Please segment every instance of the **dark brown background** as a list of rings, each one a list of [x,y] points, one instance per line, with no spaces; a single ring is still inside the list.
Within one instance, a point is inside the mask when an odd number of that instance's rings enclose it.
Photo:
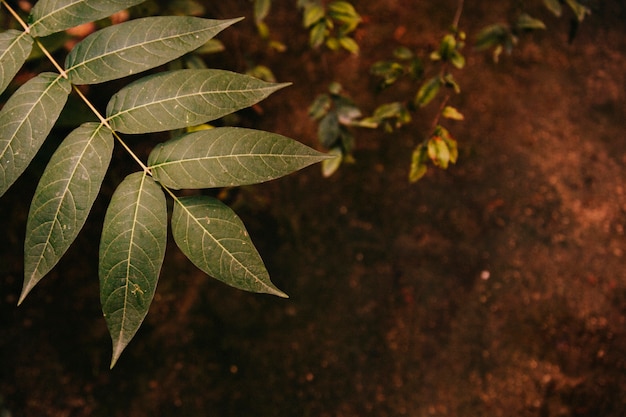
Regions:
[[[460,162],[447,171],[433,170],[417,185],[406,182],[410,152],[431,121],[428,109],[411,126],[392,135],[357,130],[356,165],[345,167],[331,179],[322,179],[317,166],[273,182],[230,192],[233,205],[248,227],[276,284],[292,297],[287,300],[237,291],[204,276],[170,246],[155,300],[146,321],[114,369],[109,372],[110,342],[99,308],[97,268],[98,238],[106,201],[132,162],[120,152],[86,227],[63,260],[18,308],[16,303],[22,283],[22,245],[29,200],[46,159],[44,154],[0,202],[0,393],[11,416],[447,416],[617,417],[626,415],[626,238],[626,140],[625,136],[626,6],[617,1],[598,1],[572,44],[567,43],[568,18],[554,19],[533,2],[528,5],[550,28],[525,39],[512,55],[494,66],[487,55],[467,50],[468,66],[456,75],[464,92],[452,102],[466,115],[466,121],[447,124],[460,143]],[[385,101],[406,98],[416,87],[403,84],[377,95],[367,68],[400,44],[422,52],[434,47],[455,13],[455,1],[427,2],[382,1],[354,2],[367,20],[357,34],[362,50],[360,57],[310,51],[294,1],[277,2],[268,20],[274,37],[288,45],[285,53],[268,52],[254,32],[250,2],[242,0],[207,6],[212,17],[223,18],[245,15],[249,18],[220,35],[228,50],[209,59],[212,66],[244,71],[248,61],[269,66],[280,80],[294,83],[261,104],[262,114],[244,111],[242,123],[289,136],[316,147],[315,124],[307,118],[307,105],[333,81],[339,81],[367,113]],[[511,5],[468,1],[460,25],[472,36],[483,26],[512,16]]]

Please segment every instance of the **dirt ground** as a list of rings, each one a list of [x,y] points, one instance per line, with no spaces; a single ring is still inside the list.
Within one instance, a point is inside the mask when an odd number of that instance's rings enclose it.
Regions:
[[[616,0],[597,2],[571,45],[567,41],[568,21],[540,12],[550,30],[525,39],[514,53],[495,66],[488,55],[467,51],[468,68],[456,74],[464,92],[452,101],[467,119],[447,125],[460,142],[460,162],[446,171],[433,170],[418,184],[407,183],[410,151],[430,122],[428,113],[393,135],[358,130],[357,163],[324,180],[315,166],[280,180],[231,192],[232,205],[245,222],[275,282],[291,297],[287,300],[237,291],[203,275],[170,244],[156,298],[146,321],[113,370],[109,371],[110,342],[99,306],[97,267],[98,237],[107,199],[131,162],[122,156],[112,169],[85,229],[62,261],[18,309],[16,303],[22,283],[22,245],[28,204],[44,162],[37,162],[0,201],[0,345],[0,416],[276,416],[280,417],[435,416],[623,417],[626,413],[626,119],[626,5]],[[244,113],[243,123],[289,136],[316,147],[315,124],[306,117],[307,105],[333,81],[339,81],[367,113],[379,103],[407,97],[408,84],[377,94],[367,68],[400,44],[422,52],[433,46],[453,18],[456,1],[406,3],[388,0],[380,2],[354,2],[367,20],[357,35],[363,51],[359,57],[310,51],[292,5],[277,7],[268,20],[274,36],[288,45],[285,53],[268,52],[255,35],[250,18],[223,34],[228,52],[213,56],[211,65],[243,71],[248,60],[271,67],[279,80],[294,83],[261,104],[263,114]],[[469,34],[510,14],[507,4],[467,2],[460,24]],[[251,16],[250,2],[242,0],[210,6],[213,17]]]

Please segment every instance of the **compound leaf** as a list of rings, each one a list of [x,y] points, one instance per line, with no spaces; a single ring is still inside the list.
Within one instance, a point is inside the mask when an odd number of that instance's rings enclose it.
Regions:
[[[59,74],[49,73],[42,73],[24,84],[11,96],[0,112],[0,197],[4,193],[26,168],[34,157],[52,128],[66,102],[71,90],[71,85],[67,79],[62,78]]]
[[[222,127],[190,133],[157,146],[150,155],[148,163],[155,179],[167,187],[176,189],[187,188],[208,188],[254,184],[278,178],[325,159],[326,155],[316,151],[296,141],[280,135],[256,130],[232,127]]]
[[[207,69],[188,69],[165,72],[145,77],[125,87],[112,97],[107,107],[106,114],[113,129],[125,133],[146,133],[158,131],[172,130],[189,126],[199,125],[252,105],[260,101],[287,84],[278,84],[265,82],[250,76],[221,70]]]
[[[33,43],[32,37],[22,31],[10,29],[0,33],[0,93],[2,93],[29,56],[32,49]]]
[[[31,11],[30,21],[33,22],[30,26],[30,32],[33,36],[40,37],[46,36],[85,23],[107,17],[119,11],[143,2],[144,0],[115,0],[111,1],[93,0],[39,0],[33,7]]]
[[[20,303],[28,293],[52,268],[64,254],[76,237],[83,226],[100,189],[101,184],[111,159],[113,147],[113,137],[110,130],[97,123],[86,123],[73,131],[61,144],[50,160],[39,182],[30,208],[26,230],[25,251],[25,278]]]
[[[105,216],[100,247],[99,274],[100,282],[100,295],[103,313],[112,339],[113,349],[111,367],[115,365],[122,352],[136,333],[147,313],[153,298],[165,252],[167,236],[167,211],[165,197],[162,190],[155,181],[143,172],[138,172],[127,176],[114,193]]]
[[[231,286],[248,291],[271,294],[283,297],[288,297],[284,293],[274,286],[260,256],[253,245],[243,224],[236,214],[227,206],[218,200],[208,196],[193,196],[180,198],[175,200],[171,223],[174,240],[184,254],[200,269],[211,276]]]
[[[70,80],[75,84],[94,84],[120,78],[150,69],[166,63],[200,47],[222,30],[241,19],[216,20],[185,16],[167,16],[165,17],[148,17],[134,20],[111,26],[91,34],[75,46],[66,58],[65,67]]]

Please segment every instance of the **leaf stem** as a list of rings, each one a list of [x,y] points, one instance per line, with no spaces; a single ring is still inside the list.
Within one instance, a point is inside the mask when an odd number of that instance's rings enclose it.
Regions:
[[[108,128],[116,139],[129,154],[139,165],[144,172],[148,175],[152,175],[150,170],[139,158],[122,139],[117,132],[112,129],[108,121],[100,113],[76,85],[72,85],[74,90],[83,101],[99,119],[102,124]],[[34,38],[35,42],[43,53],[58,71],[63,78],[68,79],[67,73],[59,63],[54,58],[41,42],[40,42],[38,38]],[[30,28],[26,22],[15,12],[5,0],[0,0],[1,3],[7,8],[10,13],[19,23],[27,34],[30,32]]]
[[[6,7],[9,12],[18,22],[23,28],[25,32],[26,33],[30,33],[30,28],[26,22],[16,13],[5,0],[0,0],[2,4]]]
[[[63,68],[57,62],[54,58],[41,42],[40,42],[38,38],[34,38],[37,45],[44,54],[50,61],[52,63],[63,78],[67,79],[69,78],[67,74]]]
[[[112,129],[107,119],[102,115],[100,113],[78,87],[74,85],[74,90],[79,96],[98,118],[102,124],[108,128],[113,134],[116,139],[121,145],[135,161],[139,164],[141,168],[146,174],[151,175],[151,171],[139,158],[130,148],[119,135],[116,131]]]
[[[458,29],[459,22],[463,11],[464,5],[464,0],[459,0],[457,5],[457,9],[452,24],[453,28]]]

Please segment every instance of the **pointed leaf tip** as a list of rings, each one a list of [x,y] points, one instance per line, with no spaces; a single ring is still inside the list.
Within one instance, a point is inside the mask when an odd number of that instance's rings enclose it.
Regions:
[[[160,186],[143,172],[139,172],[130,175],[120,184],[113,195],[105,216],[100,246],[99,266],[100,294],[103,314],[110,332],[113,346],[111,367],[114,366],[120,355],[136,333],[146,316],[154,295],[164,257],[167,237],[167,210],[165,196]]]
[[[75,84],[95,84],[124,77],[151,69],[171,61],[202,46],[220,32],[241,19],[217,20],[186,16],[159,16],[141,18],[107,27],[91,34],[76,45],[68,55],[65,62],[65,67],[70,80]]]
[[[277,288],[272,282],[260,256],[253,244],[241,220],[230,208],[217,199],[207,196],[193,196],[176,199],[171,221],[172,232],[175,242],[184,254],[201,270],[216,279],[236,288],[252,292],[272,294],[280,297],[287,298],[286,294]]]
[[[53,155],[40,179],[29,210],[24,248],[24,268],[25,276],[23,296],[53,268],[70,246],[82,228],[98,194],[112,155],[113,145],[113,137],[109,129],[98,123],[85,123],[70,133]]]
[[[123,133],[146,133],[170,130],[202,124],[253,105],[289,84],[285,83],[279,84],[266,82],[250,76],[222,70],[206,69],[186,69],[182,70],[168,71],[145,77],[128,85],[113,96],[107,106],[106,115],[113,129]]]
[[[175,189],[197,189],[244,185],[259,183],[278,178],[328,158],[328,156],[294,140],[277,134],[257,130],[232,127],[222,127],[190,133],[157,146],[150,155],[148,163],[155,179],[165,186]]]

